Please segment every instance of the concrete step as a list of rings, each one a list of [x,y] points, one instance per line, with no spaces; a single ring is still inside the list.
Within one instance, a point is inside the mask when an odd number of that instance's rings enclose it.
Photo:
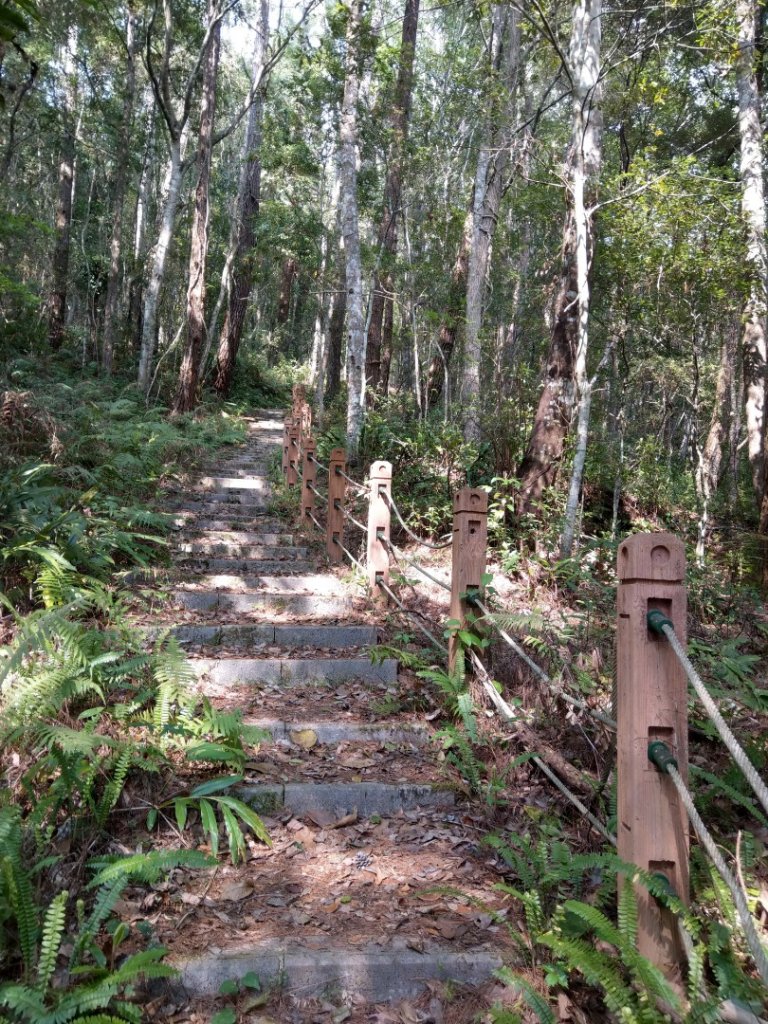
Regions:
[[[397,660],[387,659],[375,664],[366,658],[310,658],[304,659],[242,658],[226,657],[221,659],[193,658],[190,663],[198,678],[214,687],[247,683],[278,683],[287,685],[313,682],[324,683],[356,680],[383,685],[397,682]]]
[[[504,962],[492,945],[458,950],[447,944],[435,944],[418,951],[406,945],[382,949],[378,943],[365,947],[314,948],[294,942],[266,942],[210,951],[201,956],[172,956],[169,961],[180,973],[171,985],[185,995],[216,995],[222,982],[232,978],[242,978],[251,971],[257,975],[264,988],[277,983],[288,993],[300,999],[336,992],[343,998],[355,997],[373,1004],[409,998],[419,994],[428,982],[451,981],[468,985],[479,985],[493,977]]]
[[[167,492],[168,502],[168,507],[173,506],[176,511],[200,511],[213,510],[218,514],[226,514],[227,510],[221,506],[230,506],[234,509],[245,510],[267,508],[267,503],[265,495],[250,491],[210,491],[200,492],[191,500],[186,496],[193,492],[186,488],[183,492]]]
[[[312,948],[295,942],[276,944],[273,940],[226,949],[216,949],[197,957],[171,957],[170,961],[179,971],[179,976],[171,983],[172,990],[184,995],[208,996],[217,994],[223,981],[255,972],[264,988],[276,983],[289,994],[302,998],[338,993],[342,999],[353,997],[373,1004],[405,999],[418,995],[428,982],[447,981],[470,985],[479,985],[489,980],[502,965],[502,959],[491,945],[458,950],[448,945],[435,944],[416,951],[404,943],[383,949],[376,943],[364,948],[338,947]]]
[[[307,547],[288,544],[262,544],[206,538],[201,538],[196,540],[182,541],[176,544],[174,550],[182,554],[194,556],[203,560],[208,556],[213,558],[229,556],[239,560],[271,560],[285,558],[305,558],[309,552]]]
[[[265,475],[252,474],[247,476],[212,476],[208,475],[197,478],[193,486],[195,491],[211,491],[215,492],[244,491],[268,493],[271,488]]]
[[[237,575],[244,573],[252,575],[271,574],[282,572],[293,572],[309,573],[315,567],[314,563],[300,557],[299,549],[285,548],[279,551],[277,558],[244,558],[210,557],[194,552],[186,556],[175,559],[175,566],[182,572],[195,574],[209,572],[216,572]]]
[[[248,725],[258,727],[271,734],[273,741],[293,743],[292,734],[309,731],[314,732],[320,745],[367,742],[426,744],[432,735],[423,724],[406,722],[402,723],[354,722],[333,720],[291,721],[246,716],[245,721]]]
[[[319,783],[302,783],[239,785],[232,791],[261,815],[269,815],[284,809],[298,816],[312,812],[318,812],[340,816],[357,811],[358,817],[365,818],[375,814],[385,817],[419,809],[445,809],[455,806],[455,794],[452,788],[443,788],[411,783],[390,784],[378,782],[323,782]]]
[[[212,611],[239,614],[261,612],[305,618],[343,618],[355,612],[355,604],[351,598],[329,597],[317,597],[313,595],[281,592],[263,593],[247,592],[243,593],[190,591],[177,589],[172,592],[172,604],[190,611],[208,612]]]
[[[214,539],[231,537],[253,542],[266,544],[275,543],[293,543],[293,535],[280,532],[286,528],[284,522],[264,517],[243,516],[207,517],[192,513],[176,514],[173,525],[179,536],[206,537],[212,533],[216,535]],[[275,542],[268,537],[278,537]]]
[[[208,573],[198,575],[178,573],[170,580],[168,576],[162,582],[175,582],[179,589],[243,593],[250,592],[268,592],[281,594],[294,593],[315,596],[346,596],[349,592],[348,588],[335,577],[304,573],[293,575],[286,570],[285,563],[278,563],[276,569],[281,575],[266,574],[258,576]]]
[[[184,624],[172,627],[173,635],[182,643],[188,644],[229,645],[245,645],[257,643],[279,644],[288,647],[305,646],[334,648],[374,646],[377,641],[377,630],[374,626],[360,625],[324,626],[312,625],[276,625],[272,624],[244,625],[235,624],[211,625]]]

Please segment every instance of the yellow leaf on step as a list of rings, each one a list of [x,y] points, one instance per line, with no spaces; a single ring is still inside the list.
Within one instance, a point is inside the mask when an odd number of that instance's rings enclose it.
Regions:
[[[304,729],[300,730],[290,731],[290,738],[292,742],[306,750],[310,750],[317,744],[318,740],[316,732],[312,729]]]

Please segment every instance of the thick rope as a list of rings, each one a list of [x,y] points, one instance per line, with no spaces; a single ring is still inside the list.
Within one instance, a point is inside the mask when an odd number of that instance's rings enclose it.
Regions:
[[[368,527],[353,516],[346,509],[342,509],[342,513],[344,517],[349,520],[359,529],[364,533],[368,533]]]
[[[720,736],[757,796],[764,809],[768,814],[768,788],[750,761],[747,755],[723,718],[714,700],[706,688],[700,676],[690,661],[672,626],[664,623],[661,627],[705,709],[713,722]]]
[[[477,597],[473,597],[472,603],[481,610],[485,618],[489,620],[498,633],[507,644],[528,666],[537,677],[549,687],[565,702],[576,708],[585,712],[615,731],[617,726],[615,720],[601,712],[592,708],[584,702],[573,697],[557,686],[544,670],[531,659],[522,648],[495,620],[492,612]]]
[[[336,474],[339,475],[355,488],[360,494],[368,495],[370,488],[360,484],[360,483],[352,478],[338,466],[335,467]]]
[[[319,469],[330,475],[330,469],[321,462],[313,455],[309,453],[308,459],[314,463]]]
[[[617,840],[594,815],[590,812],[579,798],[558,778],[538,755],[533,755],[531,759],[542,772],[594,827],[603,837],[616,847]],[[518,718],[514,711],[497,690],[483,664],[474,652],[470,651],[472,662],[486,692],[505,720],[511,724],[515,724]]]
[[[339,546],[344,553],[350,560],[360,571],[361,573],[365,574],[366,570],[359,560],[341,543],[337,537],[333,537],[333,542]]]
[[[449,539],[442,543],[435,544],[427,541],[417,536],[406,524],[393,498],[388,494],[384,492],[381,495],[392,511],[393,511],[401,526],[412,540],[416,543],[424,547],[434,550],[442,550],[452,545],[452,533]]]
[[[310,491],[325,504],[328,505],[328,498],[316,489],[314,485],[308,482],[307,486]]]
[[[325,528],[322,526],[311,512],[307,512],[309,517],[315,526],[320,532],[325,533]]]
[[[763,983],[768,985],[768,958],[757,933],[743,891],[725,862],[718,847],[699,814],[695,806],[691,795],[676,766],[670,763],[665,768],[675,786],[699,840],[731,893],[747,943]]]
[[[387,540],[382,541],[390,551],[395,559],[403,561],[427,578],[444,589],[451,592],[451,585],[438,578],[419,564],[411,559],[393,545]]]
[[[425,627],[421,624],[415,614],[405,607],[403,603],[391,589],[383,580],[377,579],[377,585],[382,588],[395,603],[398,607],[431,642],[431,643],[445,654],[448,655],[448,648],[443,644]]]

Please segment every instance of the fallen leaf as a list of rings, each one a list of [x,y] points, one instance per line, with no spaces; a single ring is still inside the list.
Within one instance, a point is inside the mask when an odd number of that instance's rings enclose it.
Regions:
[[[342,817],[330,824],[329,828],[338,829],[356,823],[358,819],[358,813],[356,807],[352,812]]]
[[[333,813],[318,808],[318,809],[307,811],[305,816],[312,822],[322,829],[331,827],[335,827],[334,823],[336,819]]]
[[[312,729],[304,729],[300,730],[293,730],[288,733],[292,742],[306,750],[312,749],[318,742],[318,737],[316,732]]]
[[[374,758],[366,757],[363,753],[353,751],[347,754],[342,754],[336,758],[338,764],[344,767],[355,769],[360,769],[374,767],[377,763]]]
[[[443,938],[450,940],[456,939],[466,932],[467,928],[465,924],[447,918],[439,919],[435,922],[437,928]]]
[[[252,883],[247,880],[234,880],[223,884],[219,892],[219,899],[223,901],[234,902],[242,901],[252,895],[254,888]]]

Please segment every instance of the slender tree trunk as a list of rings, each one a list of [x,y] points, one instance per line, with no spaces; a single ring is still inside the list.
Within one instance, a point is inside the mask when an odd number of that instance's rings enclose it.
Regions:
[[[205,338],[205,319],[206,269],[209,237],[208,233],[210,180],[220,49],[221,21],[217,21],[209,42],[204,65],[197,161],[198,171],[192,226],[187,299],[187,341],[180,369],[178,389],[173,409],[175,414],[192,411],[196,406],[200,359]],[[209,0],[209,19],[213,17],[213,3]]]
[[[340,278],[335,282],[329,317],[327,366],[326,400],[330,403],[340,391],[344,326],[346,317],[347,297],[345,282]],[[339,273],[344,273],[342,268]]]
[[[55,351],[62,346],[65,328],[74,185],[76,140],[75,109],[77,102],[78,87],[75,63],[78,44],[78,30],[73,27],[70,31],[62,61],[62,120],[63,134],[60,158],[57,203],[55,217],[55,242],[52,263],[52,287],[48,302],[48,334],[50,347]]]
[[[118,135],[114,187],[113,207],[114,215],[112,235],[110,246],[110,259],[104,319],[103,356],[103,370],[108,376],[112,373],[119,312],[121,254],[124,211],[129,163],[125,156],[130,151],[135,95],[136,71],[135,67],[137,14],[129,5],[126,11],[126,34],[127,62],[125,88],[121,124]]]
[[[737,343],[737,334],[732,325],[727,325],[721,344],[720,361],[710,425],[704,447],[697,450],[696,487],[700,503],[700,511],[696,555],[698,564],[703,566],[710,532],[710,505],[719,487],[723,468],[723,455],[731,414],[730,402],[734,377]]]
[[[486,140],[481,147],[476,170],[470,247],[467,268],[465,341],[461,391],[464,436],[467,441],[478,441],[481,435],[479,402],[481,362],[480,335],[492,241],[496,228],[503,190],[504,178],[509,163],[512,138],[515,88],[518,76],[520,43],[519,12],[497,3],[492,10],[493,33],[490,52],[492,81],[498,84],[494,91]]]
[[[347,409],[347,449],[354,460],[357,453],[364,419],[365,385],[365,321],[362,298],[362,274],[357,191],[357,148],[358,136],[357,115],[359,84],[361,0],[349,0],[346,45],[345,81],[340,123],[339,177],[340,181],[340,210],[345,253],[347,324],[346,368],[348,394]]]
[[[406,0],[403,18],[401,48],[391,121],[392,132],[384,194],[384,208],[378,231],[378,246],[382,256],[383,276],[377,269],[373,282],[366,354],[366,374],[370,400],[379,389],[384,390],[382,359],[389,365],[391,358],[391,331],[389,332],[388,347],[384,344],[384,327],[387,317],[392,321],[391,278],[391,265],[397,253],[398,221],[401,211],[401,197],[410,114],[414,64],[419,14],[419,0]],[[385,314],[386,305],[390,307]]]
[[[450,363],[465,306],[465,293],[473,224],[472,212],[474,205],[474,193],[465,219],[461,239],[451,274],[451,279],[446,311],[442,319],[437,340],[438,351],[432,359],[428,368],[426,387],[428,407],[432,408],[438,403],[443,393],[446,370]]]
[[[227,310],[219,341],[217,357],[217,372],[214,384],[217,394],[222,397],[228,395],[231,388],[238,351],[253,284],[253,261],[252,251],[255,239],[255,228],[260,205],[261,165],[260,156],[262,133],[264,94],[261,89],[249,112],[244,142],[235,218],[233,229],[234,244]],[[269,9],[267,0],[261,0],[258,29],[256,35],[252,68],[254,82],[262,77],[268,41]]]
[[[517,474],[520,481],[518,512],[525,515],[538,503],[544,490],[555,482],[577,398],[589,398],[587,371],[589,313],[589,272],[594,240],[593,212],[589,204],[594,198],[601,157],[601,120],[598,102],[602,0],[578,0],[575,6],[569,55],[570,73],[573,85],[571,142],[565,171],[567,207],[563,234],[561,275],[542,393],[537,408],[527,450]],[[569,503],[561,549],[568,552],[572,546],[578,497],[573,505],[573,490],[580,487],[583,466],[580,459],[577,468],[578,479],[569,491]],[[582,404],[582,415],[589,419],[589,401]]]
[[[742,215],[745,225],[747,266],[750,277],[750,291],[742,314],[743,328],[742,343],[747,447],[754,489],[759,503],[763,496],[765,470],[764,449],[766,387],[766,315],[768,308],[768,249],[766,245],[765,193],[760,99],[756,76],[756,13],[754,0],[736,0],[736,13],[738,24],[738,54],[736,66],[741,153],[740,172],[742,191]]]
[[[170,138],[168,187],[163,206],[161,223],[143,302],[141,347],[138,377],[138,384],[145,392],[149,387],[157,339],[157,317],[160,294],[165,275],[167,257],[173,235],[179,203],[183,175],[182,138]]]

